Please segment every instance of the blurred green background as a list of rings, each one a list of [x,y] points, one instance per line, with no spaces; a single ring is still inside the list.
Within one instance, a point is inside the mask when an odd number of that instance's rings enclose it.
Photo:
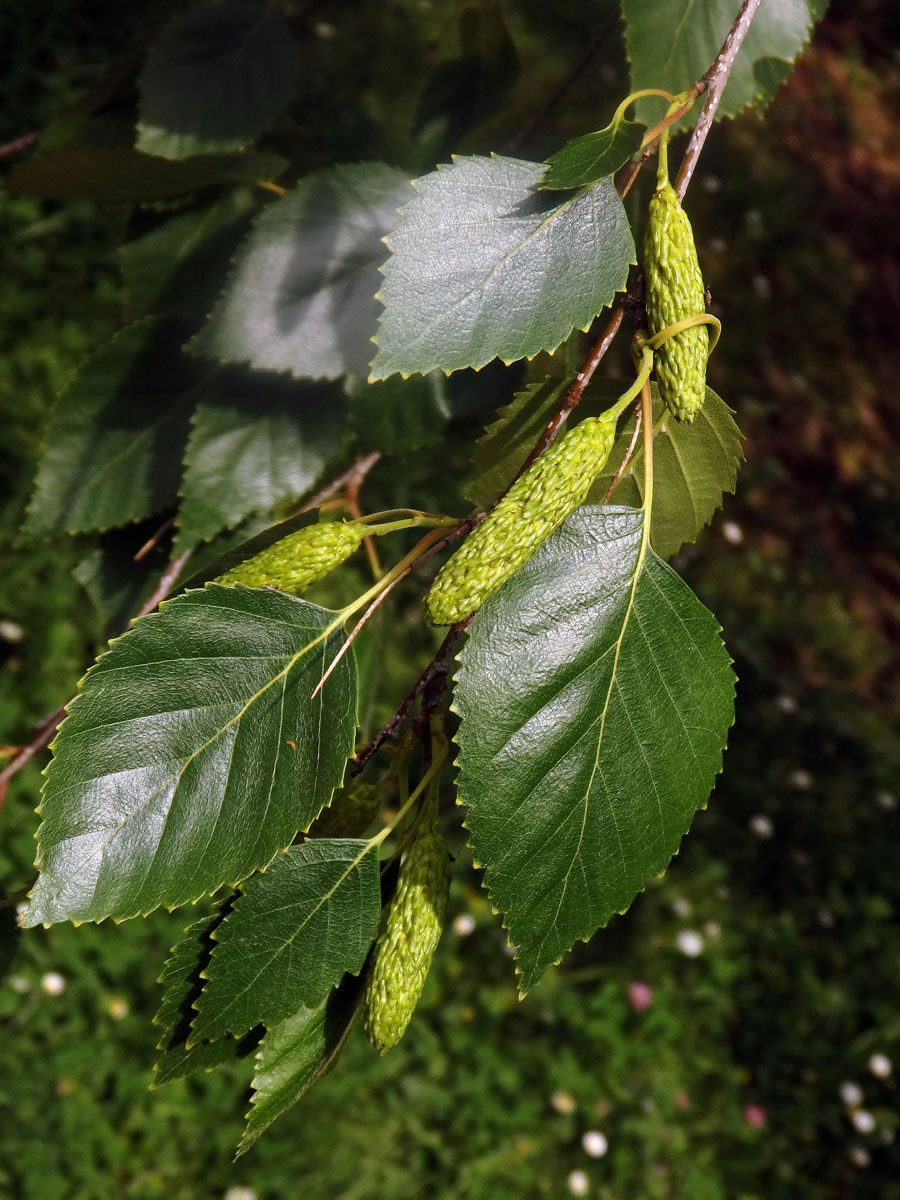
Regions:
[[[897,687],[900,620],[900,411],[896,400],[900,350],[900,20],[892,0],[834,3],[802,62],[769,111],[716,127],[688,198],[703,265],[726,334],[710,368],[710,383],[737,410],[748,461],[722,515],[675,564],[720,620],[739,675],[737,716],[721,780],[667,874],[520,1003],[504,933],[486,903],[459,828],[450,830],[458,856],[447,929],[415,1019],[399,1048],[380,1060],[356,1032],[337,1068],[234,1165],[231,1160],[247,1104],[250,1062],[149,1090],[160,966],[194,911],[122,924],[13,933],[14,905],[0,911],[0,1196],[28,1200],[92,1200],[99,1198],[373,1200],[588,1196],[612,1200],[817,1200],[900,1197],[900,925],[900,691]],[[504,74],[509,49],[497,33],[497,62],[476,79],[454,65],[466,5],[399,4],[382,14],[363,4],[294,6],[298,35],[321,50],[322,71],[302,84],[303,121],[272,135],[300,140],[307,164],[381,155],[420,171],[452,149],[503,149],[539,160],[571,136],[600,124],[626,89],[619,26],[609,4],[591,25],[580,4],[559,4],[551,17],[525,2],[504,7],[519,67]],[[100,619],[71,572],[92,548],[86,540],[24,545],[17,538],[50,404],[79,361],[122,323],[122,298],[116,253],[129,214],[118,207],[48,203],[0,192],[0,402],[3,422],[0,519],[0,744],[16,745],[65,698],[102,643]],[[60,0],[0,11],[3,93],[0,144],[42,126],[85,92],[132,35],[135,16],[104,0]],[[377,467],[363,501],[370,510],[395,494],[397,471],[420,502],[458,509],[470,446],[496,403],[484,385],[459,402],[446,459],[460,474],[449,495],[423,494],[430,466],[413,456]],[[42,757],[14,778],[0,817],[0,876],[7,895],[30,879]],[[376,711],[389,713],[431,644],[416,615],[422,580],[390,609],[391,640]],[[597,30],[592,56],[556,107],[546,103]],[[418,46],[423,67],[398,83],[397,67]],[[477,114],[465,104],[477,84]]]

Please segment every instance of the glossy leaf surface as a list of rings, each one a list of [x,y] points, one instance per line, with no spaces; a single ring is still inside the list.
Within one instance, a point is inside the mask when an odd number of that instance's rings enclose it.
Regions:
[[[26,925],[140,915],[160,905],[175,906],[242,879],[271,860],[328,802],[353,748],[356,719],[356,673],[352,655],[345,655],[315,700],[311,694],[344,638],[338,630],[323,638],[335,614],[275,591],[211,586],[176,597],[115,642],[88,673],[55,740],[42,799],[38,858],[39,874],[25,918]]]
[[[198,1009],[190,1040],[243,1034],[261,1021],[271,1026],[303,1007],[316,1008],[346,972],[359,972],[377,931],[381,907],[377,847],[359,839],[314,839],[291,847],[265,870],[248,880],[231,912],[214,932],[215,948],[205,972],[206,983],[194,1006]]]
[[[625,910],[650,877],[666,869],[697,809],[705,805],[718,770],[733,712],[734,679],[716,621],[676,574],[650,551],[641,556],[643,514],[632,509],[586,506],[575,511],[529,562],[476,615],[460,658],[453,703],[461,718],[458,786],[476,862],[483,867],[492,903],[502,912],[516,956],[523,994],[579,939],[587,939],[615,913]]]
[[[496,357],[507,363],[557,347],[575,327],[584,329],[625,284],[629,264],[634,261],[634,245],[622,203],[609,179],[565,199],[540,190],[545,165],[496,155],[492,157],[462,157],[415,182],[417,196],[403,208],[397,226],[385,240],[392,253],[384,268],[379,297],[385,308],[375,340],[378,348],[371,371],[372,378],[483,366]]]

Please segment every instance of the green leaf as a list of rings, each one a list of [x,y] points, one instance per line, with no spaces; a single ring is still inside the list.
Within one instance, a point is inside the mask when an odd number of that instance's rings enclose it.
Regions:
[[[564,200],[539,190],[545,165],[509,158],[462,157],[415,182],[417,195],[403,208],[396,228],[385,240],[392,253],[382,270],[384,277],[379,296],[385,307],[375,339],[378,349],[370,372],[372,379],[482,366],[497,356],[506,363],[556,348],[576,327],[584,330],[624,285],[635,250],[623,205],[610,179]]]
[[[249,188],[236,188],[226,192],[213,203],[170,217],[152,231],[124,244],[119,251],[122,276],[129,310],[134,317],[153,310],[182,315],[192,319],[204,319],[224,283],[232,255],[247,229],[250,216],[258,207],[254,194]]]
[[[102,544],[94,547],[72,568],[72,575],[84,590],[96,612],[101,630],[106,638],[119,635],[127,628],[131,619],[149,597],[168,563],[168,555],[159,543],[136,563],[134,557],[136,546],[134,536],[105,538]]]
[[[651,541],[656,552],[667,559],[685,542],[693,541],[721,504],[723,492],[733,492],[741,457],[741,435],[726,404],[709,388],[703,407],[692,425],[670,419],[654,383],[651,388],[656,429],[654,463],[654,500],[651,521]],[[547,380],[527,388],[499,411],[497,420],[487,427],[473,458],[475,477],[466,494],[477,507],[485,507],[506,490],[561,401],[570,381]],[[613,452],[587,498],[590,503],[602,502],[631,442],[635,419],[621,418]],[[628,386],[627,381],[602,379],[591,382],[578,408],[579,417],[594,417],[609,408]],[[640,442],[630,465],[610,497],[611,503],[639,507],[643,501],[642,482],[643,449]]]
[[[345,979],[324,1004],[314,1010],[303,1008],[268,1031],[257,1052],[257,1067],[253,1082],[254,1091],[245,1132],[237,1152],[238,1157],[247,1151],[269,1126],[300,1099],[310,1087],[332,1067],[351,1029],[362,999],[361,981],[351,976]]]
[[[309,491],[340,447],[343,433],[344,400],[336,388],[298,382],[294,377],[239,367],[221,367],[204,389],[194,414],[185,457],[177,550],[215,536],[221,529],[237,526],[251,513],[269,511],[278,504]]]
[[[733,717],[734,679],[716,621],[677,575],[651,551],[642,554],[643,513],[630,509],[587,506],[575,511],[529,562],[476,615],[460,659],[453,704],[461,717],[458,786],[476,862],[486,869],[485,882],[514,943],[523,994],[578,939],[587,939],[616,912],[624,911],[649,878],[665,869],[698,807],[706,805]]]
[[[212,934],[221,923],[230,905],[230,900],[211,918],[203,918],[185,930],[187,936],[174,948],[159,981],[164,987],[163,1000],[154,1021],[163,1031],[158,1047],[161,1055],[155,1066],[154,1088],[198,1070],[209,1070],[227,1061],[245,1057],[259,1046],[262,1030],[254,1030],[240,1040],[229,1037],[187,1045],[192,1020],[196,1015],[193,1005],[203,988],[202,972],[208,964],[214,944]]]
[[[270,1026],[288,1017],[302,1006],[316,1008],[347,971],[354,974],[360,970],[377,932],[381,909],[378,846],[359,839],[316,839],[291,847],[264,871],[247,881],[233,909],[214,934],[216,945],[205,973],[207,982],[195,1004],[198,1011],[190,1041],[244,1034],[261,1021]]]
[[[701,77],[713,63],[740,7],[736,0],[663,0],[649,5],[645,0],[622,0],[626,46],[631,66],[631,89],[658,88],[677,94]],[[736,115],[749,105],[767,103],[775,93],[754,71],[754,63],[766,57],[793,63],[808,42],[813,19],[809,0],[763,0],[737,56],[717,113],[717,118]],[[663,118],[665,107],[663,100],[643,99],[636,103],[637,117],[649,125]],[[697,102],[686,120],[693,125],[702,99]]]
[[[398,377],[371,384],[358,377],[349,377],[345,385],[350,404],[350,418],[360,445],[364,450],[377,449],[388,455],[407,453],[440,442],[450,415],[445,377],[439,371],[405,380]]]
[[[194,338],[193,349],[206,356],[314,378],[336,378],[344,374],[366,375],[377,318],[378,267],[387,255],[382,240],[395,221],[397,210],[411,192],[407,174],[380,163],[330,167],[303,179],[295,189],[263,210],[238,254],[225,291],[205,328]]]
[[[654,425],[654,493],[650,535],[654,550],[663,558],[670,558],[687,542],[693,542],[721,505],[724,493],[734,493],[738,468],[743,459],[742,436],[727,405],[708,387],[702,408],[692,424],[677,421],[670,415],[654,384],[652,388]],[[588,503],[602,503],[632,439],[635,419],[633,415],[621,423],[615,445],[605,468],[588,494]],[[639,443],[630,463],[610,497],[610,503],[639,507],[643,502],[643,442]],[[603,381],[606,397],[597,401],[608,406],[625,388],[624,382]]]
[[[39,875],[25,919],[26,925],[132,917],[163,905],[173,907],[240,880],[268,862],[314,819],[341,781],[346,759],[353,752],[357,701],[356,669],[351,655],[345,655],[315,699],[311,694],[345,638],[335,626],[334,613],[270,589],[230,588],[212,584],[164,603],[158,613],[140,619],[88,672],[55,741],[43,793],[38,859]]]
[[[594,183],[614,173],[640,149],[646,126],[623,118],[603,129],[571,140],[559,151],[546,160],[549,166],[541,181],[541,188],[568,190]]]
[[[181,459],[188,433],[193,390],[204,372],[201,365],[180,353],[186,330],[179,320],[152,318],[128,326],[85,361],[75,379],[59,397],[51,416],[25,528],[27,533],[40,536],[111,528],[149,516],[176,500]]]
[[[258,179],[268,179],[275,165],[284,161],[269,155],[213,155],[177,162],[126,148],[109,148],[71,144],[42,152],[18,165],[7,178],[6,185],[11,190],[47,198],[64,200],[82,198],[104,201],[139,201],[175,196],[211,187],[220,187]]]
[[[175,160],[210,151],[237,148],[249,142],[270,125],[288,103],[295,88],[300,64],[296,45],[279,6],[254,0],[202,0],[175,16],[149,50],[140,80],[140,118],[137,147]]]

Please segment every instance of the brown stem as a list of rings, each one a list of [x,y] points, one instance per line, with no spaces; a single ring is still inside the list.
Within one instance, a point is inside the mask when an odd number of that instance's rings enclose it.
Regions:
[[[351,776],[358,776],[371,758],[386,741],[397,739],[411,708],[419,696],[436,676],[445,676],[448,670],[448,665],[458,641],[470,618],[450,628],[438,650],[412,686],[393,716],[387,723],[351,762],[349,772]]]
[[[745,0],[715,60],[706,73],[686,90],[686,97],[691,101],[706,91],[707,97],[683,159],[674,185],[679,197],[683,198],[700,153],[711,128],[715,113],[734,64],[735,58],[761,0]],[[640,277],[636,276],[614,308],[606,327],[591,351],[583,367],[566,393],[557,411],[546,427],[522,467],[523,472],[539,456],[556,437],[571,411],[578,405],[590,381],[620,328],[627,303],[637,292]],[[629,165],[618,185],[621,196],[626,195],[653,146],[652,142],[640,160]],[[686,103],[651,130],[656,140],[663,129],[678,120],[690,105]]]
[[[606,504],[623,476],[632,457],[636,446],[642,422],[642,408],[638,406],[635,413],[635,427],[626,453],[603,498],[602,503]]]
[[[359,502],[359,493],[364,477],[357,472],[356,477],[347,484],[346,489],[347,508],[354,519],[359,520],[363,515]],[[384,573],[376,547],[374,538],[368,536],[363,538],[363,546],[374,578],[376,582]]]
[[[367,475],[382,457],[380,451],[374,451],[354,463],[344,472],[331,481],[304,502],[300,512],[306,512],[319,507],[327,500],[341,491],[349,491],[354,487],[358,490]]]
[[[715,61],[701,79],[694,86],[697,95],[707,92],[702,112],[692,132],[689,143],[681,162],[674,185],[676,193],[682,199],[692,176],[704,144],[712,126],[717,109],[734,64],[738,52],[762,0],[744,0],[742,5]]]
[[[151,552],[159,542],[163,536],[173,528],[175,523],[175,518],[173,517],[165,521],[134,555],[133,562],[139,562]]]
[[[0,146],[0,158],[7,157],[28,149],[38,141],[43,131],[41,130],[34,130]]]

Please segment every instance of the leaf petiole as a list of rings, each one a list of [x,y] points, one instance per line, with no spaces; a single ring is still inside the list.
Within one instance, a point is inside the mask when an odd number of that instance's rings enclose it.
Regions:
[[[655,351],[666,341],[687,329],[703,324],[712,326],[712,333],[707,355],[711,355],[717,344],[721,334],[721,323],[718,318],[710,314],[699,314],[684,318],[661,330],[654,336],[646,340],[646,346]]]

